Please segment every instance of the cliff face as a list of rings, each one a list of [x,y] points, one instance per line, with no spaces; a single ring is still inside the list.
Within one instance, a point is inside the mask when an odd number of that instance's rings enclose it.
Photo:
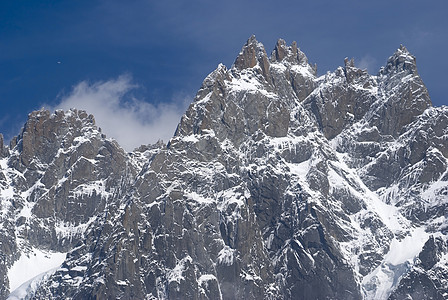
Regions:
[[[174,136],[167,145],[160,144],[125,153],[118,144],[102,135],[95,126],[93,117],[81,111],[34,112],[9,148],[0,140],[1,219],[3,226],[0,237],[2,297],[7,298],[9,281],[16,278],[19,262],[40,251],[50,256],[56,253],[65,255],[51,272],[34,280],[37,287],[27,292],[34,298],[121,299],[363,299],[443,298],[448,295],[447,205],[448,109],[432,107],[428,93],[417,72],[414,58],[402,45],[389,59],[377,76],[370,75],[346,59],[344,67],[320,77],[294,42],[290,47],[280,39],[269,58],[262,44],[250,37],[230,69],[222,65],[206,77],[194,100],[180,121]]]

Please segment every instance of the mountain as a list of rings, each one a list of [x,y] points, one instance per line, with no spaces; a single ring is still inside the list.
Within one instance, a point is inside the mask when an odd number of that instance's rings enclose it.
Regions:
[[[44,110],[32,112],[19,135],[6,147],[0,135],[0,197],[1,201],[0,262],[0,298],[59,299],[448,299],[448,107],[432,107],[428,92],[417,71],[415,58],[401,45],[375,77],[356,67],[353,61],[346,59],[344,66],[320,76],[294,41],[290,46],[280,39],[269,57],[263,45],[252,36],[243,47],[230,69],[222,65],[206,77],[195,98],[181,119],[173,138],[166,144],[146,145],[128,154],[113,140],[106,137],[95,125],[94,117],[78,110],[49,112]]]

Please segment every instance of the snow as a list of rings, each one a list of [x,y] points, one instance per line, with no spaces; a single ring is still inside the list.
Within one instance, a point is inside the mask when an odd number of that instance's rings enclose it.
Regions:
[[[0,170],[6,170],[8,168],[7,161],[8,163],[8,158],[4,158],[0,159]]]
[[[168,282],[172,282],[174,281],[180,283],[181,280],[184,280],[183,273],[186,269],[185,264],[190,263],[192,262],[192,258],[189,256],[187,256],[182,259],[178,261],[175,267],[167,272],[167,276]]]
[[[45,189],[45,186],[39,179],[32,187],[25,191],[21,193],[21,197],[24,199],[28,199],[33,192],[34,190],[39,189]],[[34,200],[33,198],[32,200]]]
[[[275,93],[269,92],[265,90],[263,86],[257,78],[254,72],[250,70],[243,70],[241,73],[241,77],[239,78],[232,77],[232,80],[228,82],[228,87],[234,92],[255,93],[259,93],[265,96],[271,98],[276,99],[279,97]]]
[[[214,203],[215,201],[215,200],[211,198],[207,198],[195,192],[187,192],[189,193],[185,193],[185,195],[186,197],[195,201],[201,204],[207,204]]]
[[[276,71],[278,73],[283,73],[287,71],[287,68],[285,64],[281,63],[271,63],[270,67],[271,69]]]
[[[92,217],[85,223],[84,223],[77,225],[68,222],[64,222],[60,221],[55,224],[55,231],[57,236],[61,238],[66,237],[71,237],[84,233],[91,223],[95,221],[97,217]]]
[[[390,245],[390,250],[383,260],[393,265],[398,265],[411,260],[420,253],[424,244],[429,238],[429,234],[425,232],[424,228],[419,227],[413,230],[410,235],[406,236],[403,240],[399,240],[396,238],[393,239]]]
[[[396,286],[398,284],[401,277],[413,264],[416,257],[421,251],[430,234],[425,232],[424,228],[416,228],[407,236],[400,240],[395,237],[390,244],[390,250],[385,256],[382,263],[371,273],[364,277],[363,284],[367,292],[367,299],[387,299],[392,291]]]
[[[242,270],[240,276],[242,278],[247,281],[262,281],[262,278],[260,276],[248,273],[246,271]]]
[[[410,221],[403,216],[398,208],[393,205],[385,203],[382,199],[385,194],[381,191],[377,191],[383,195],[383,197],[370,190],[358,176],[355,169],[351,169],[344,162],[344,154],[337,153],[338,161],[331,161],[328,176],[329,181],[331,186],[348,190],[351,194],[360,199],[363,199],[367,209],[362,210],[355,215],[351,217],[352,226],[359,232],[358,238],[346,245],[342,242],[341,245],[345,250],[345,255],[355,268],[358,269],[358,260],[357,249],[362,249],[364,244],[369,243],[370,230],[366,229],[365,234],[357,222],[364,219],[363,215],[373,213],[380,218],[387,228],[396,236],[390,241],[389,250],[384,257],[380,265],[369,274],[362,279],[362,284],[366,299],[386,299],[399,282],[402,275],[406,273],[413,264],[416,257],[420,252],[429,235],[425,230],[425,226],[421,227],[413,228]],[[396,187],[392,186],[389,193]]]
[[[200,287],[203,283],[208,284],[208,281],[218,281],[216,277],[217,276],[215,276],[211,274],[203,274],[205,275],[201,275],[198,279],[198,284]]]
[[[57,267],[38,275],[22,284],[12,292],[10,294],[7,299],[8,300],[13,300],[26,299],[30,297],[30,295],[33,295],[41,284],[43,282],[49,279],[51,275],[53,275],[58,268]]]
[[[351,193],[360,199],[364,199],[367,206],[367,211],[375,212],[386,226],[394,233],[400,232],[408,226],[409,222],[401,214],[398,208],[392,205],[390,205],[382,201],[376,193],[371,191],[357,175],[356,170],[348,167],[343,161],[343,154],[338,153],[339,161],[337,162],[332,161],[331,163],[335,168],[343,171],[346,178],[360,187],[361,190],[355,190],[352,186],[347,184],[345,179],[343,178],[333,169],[329,171],[329,180],[332,186],[337,186],[344,187],[350,190]]]
[[[436,181],[430,184],[430,185],[422,194],[422,199],[426,200],[427,203],[431,206],[438,205],[442,205],[448,202],[448,181],[443,180],[443,178],[448,178],[448,170],[447,170],[440,176],[439,180]],[[448,164],[448,159],[447,161],[447,166]]]
[[[69,270],[74,271],[83,272],[87,270],[87,267],[85,266],[76,266],[72,268]]]
[[[18,261],[15,262],[8,271],[7,274],[10,284],[10,291],[14,291],[27,281],[31,284],[37,282],[38,276],[45,277],[47,273],[57,268],[62,264],[66,257],[66,253],[51,252],[40,250],[36,248],[32,248],[30,252],[26,253],[22,253]]]
[[[183,141],[193,143],[197,143],[199,140],[197,136],[198,135],[192,134],[191,135],[185,136],[182,138]]]
[[[311,195],[313,200],[319,199],[321,194],[318,192],[310,188],[309,181],[307,180],[307,176],[311,168],[315,167],[320,160],[320,159],[315,157],[311,157],[311,158],[303,162],[299,163],[285,163],[288,167],[291,173],[291,174],[295,176],[295,180],[306,190],[309,195]]]
[[[437,267],[444,268],[448,268],[448,251],[447,253],[443,253],[440,258],[436,266]]]
[[[3,172],[5,176],[6,180],[5,184],[0,185],[0,207],[1,211],[0,211],[2,220],[5,216],[6,216],[11,206],[11,201],[7,201],[13,198],[15,194],[14,187],[12,186],[12,182],[8,175],[8,164],[7,166],[8,159],[6,158],[2,158],[4,159],[0,159],[0,171],[4,171]]]
[[[23,207],[20,212],[18,216],[22,216],[26,218],[31,218],[32,216],[32,210],[35,204],[36,203],[29,202],[25,202]]]
[[[273,233],[271,233],[267,239],[266,242],[266,248],[270,250],[272,246],[272,241],[273,243],[274,237],[275,237]]]
[[[291,68],[292,71],[300,74],[304,77],[307,77],[313,79],[315,78],[315,76],[312,72],[312,68],[307,64],[306,66],[300,65],[292,65]]]
[[[86,196],[91,197],[95,192],[95,195],[100,195],[102,199],[107,199],[111,196],[110,192],[106,191],[106,184],[105,180],[96,180],[98,181],[93,181],[86,184],[82,184],[77,186],[73,191],[72,194],[73,192],[74,197],[78,197],[83,198],[81,197]]]
[[[246,202],[246,199],[250,197],[245,188],[242,192],[240,185],[232,188],[219,192],[217,196],[218,196],[219,202],[216,208],[220,211],[225,213],[223,214],[227,222],[231,222],[235,224],[241,216],[240,211],[241,207],[243,207]],[[232,212],[229,216],[228,211],[229,206],[236,204],[233,208]]]
[[[195,102],[196,105],[200,104],[202,105],[209,101],[212,94],[212,92],[209,92],[206,96],[202,98],[202,99]]]
[[[287,163],[287,165],[292,173],[298,176],[302,179],[305,179],[310,169],[311,165],[311,160],[308,160],[301,163],[295,164],[291,163]]]
[[[221,264],[229,266],[233,264],[234,263],[235,249],[231,249],[230,247],[226,245],[218,254],[218,263]]]
[[[1,215],[3,219],[5,215],[6,216],[11,206],[11,202],[10,201],[6,201],[4,200],[9,200],[13,198],[15,193],[14,192],[14,188],[11,186],[9,186],[5,189],[0,190],[0,197],[1,211]]]
[[[122,280],[119,280],[115,283],[118,283],[116,284],[122,286],[126,286],[129,284],[127,282]]]
[[[201,292],[201,293],[206,294],[204,287],[207,289],[208,289],[209,281],[213,281],[218,282],[217,277],[211,274],[204,274],[200,276],[197,281],[198,283],[199,288]]]
[[[91,142],[89,138],[85,136],[78,136],[74,138],[73,143],[74,144],[77,146],[84,143],[89,142]]]

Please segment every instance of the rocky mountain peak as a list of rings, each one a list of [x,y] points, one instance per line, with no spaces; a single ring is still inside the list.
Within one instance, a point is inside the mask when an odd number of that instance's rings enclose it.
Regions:
[[[375,124],[382,134],[389,135],[396,137],[403,132],[405,126],[415,120],[416,117],[421,114],[428,108],[432,106],[428,91],[417,71],[416,59],[402,44],[387,61],[386,65],[380,69],[378,80],[380,86],[383,94],[382,101],[378,102],[378,106],[375,113],[371,115],[371,125]]]
[[[416,58],[409,52],[405,46],[401,45],[400,46],[391,57],[387,60],[386,66],[380,70],[380,74],[384,75],[400,73],[411,74],[415,75],[417,73]]]
[[[305,54],[305,53],[300,50],[297,45],[297,42],[295,41],[292,42],[291,46],[287,46],[286,41],[280,38],[277,42],[275,47],[271,55],[271,62],[281,62],[284,60],[289,62],[293,64],[296,64],[304,66],[308,66],[308,59]]]
[[[368,88],[366,87],[371,87],[373,83],[371,82],[373,81],[367,71],[367,70],[356,67],[355,64],[354,58],[348,59],[347,56],[344,60],[344,62],[343,73],[345,77],[348,84],[360,84],[364,86],[362,87]],[[342,72],[339,73],[342,75]]]
[[[273,52],[271,56],[271,60],[274,61],[281,61],[286,57],[287,57],[289,53],[288,49],[289,50],[286,44],[285,40],[281,39],[280,38],[277,42]]]
[[[218,67],[205,78],[195,98],[196,101],[201,98],[201,96],[208,94],[211,90],[216,89],[221,89],[223,88],[225,84],[224,80],[230,80],[230,76],[228,72],[228,70],[226,66],[222,64],[219,64]]]
[[[17,145],[15,149],[19,152],[20,161],[25,167],[29,167],[33,160],[37,160],[41,163],[47,164],[53,159],[60,147],[71,143],[75,137],[82,135],[82,132],[93,129],[96,130],[95,121],[93,115],[89,115],[84,111],[80,111],[73,109],[66,112],[59,110],[52,114],[47,110],[42,109],[29,114],[28,119],[15,142]]]
[[[355,67],[354,58],[349,59],[347,56],[344,60],[344,64],[346,68],[348,67],[353,68]]]
[[[247,41],[240,52],[235,61],[233,67],[239,71],[250,68],[253,68],[257,66],[260,68],[260,72],[265,78],[268,82],[270,80],[269,71],[269,60],[264,47],[262,43],[258,42],[253,34]]]

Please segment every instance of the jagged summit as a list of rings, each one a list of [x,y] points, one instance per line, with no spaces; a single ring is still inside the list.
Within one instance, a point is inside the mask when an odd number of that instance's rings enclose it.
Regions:
[[[297,43],[295,41],[288,47],[283,39],[278,40],[272,53],[270,58],[268,57],[263,44],[257,41],[254,35],[252,35],[243,47],[236,59],[233,66],[238,70],[242,70],[259,66],[263,75],[268,79],[268,75],[269,63],[279,63],[283,61],[296,65],[306,66],[310,66],[311,71],[315,76],[317,71],[317,66],[311,67],[305,54],[297,47]]]
[[[279,39],[269,59],[262,44],[251,36],[230,69],[221,64],[204,81],[167,146],[163,143],[141,147],[132,153],[125,153],[115,141],[108,139],[96,128],[93,117],[82,111],[33,112],[19,135],[9,149],[0,143],[0,255],[0,292],[0,299],[26,294],[29,299],[186,299],[442,299],[448,297],[448,196],[448,107],[432,107],[426,88],[415,69],[415,58],[403,47],[397,50],[377,77],[370,75],[347,59],[342,67],[319,77],[295,42],[289,46]],[[36,274],[23,269],[33,260],[38,261]]]
[[[407,74],[413,74],[413,75],[417,74],[416,58],[409,52],[405,46],[401,45],[400,46],[391,57],[387,60],[386,66],[380,70],[380,74],[385,75],[403,72],[403,70]]]
[[[21,163],[28,168],[31,162],[36,159],[43,163],[49,163],[55,156],[60,146],[64,146],[65,143],[71,143],[70,136],[76,137],[81,131],[96,130],[95,121],[93,115],[89,115],[84,111],[80,111],[73,109],[66,112],[58,109],[53,115],[47,110],[42,109],[29,114],[28,119],[19,135],[14,139],[13,144],[17,145],[18,150],[21,154]],[[64,136],[64,140],[60,139]]]
[[[348,58],[347,56],[344,60],[344,64],[345,68],[355,68],[355,65],[354,58],[348,59]]]
[[[304,65],[308,65],[308,60],[305,54],[297,46],[297,44],[294,40],[291,45],[292,46],[287,46],[285,40],[279,39],[277,42],[275,47],[271,55],[271,62],[280,62],[286,60],[294,64]]]
[[[270,81],[269,74],[269,61],[265,50],[263,44],[257,41],[254,35],[252,35],[243,47],[241,51],[238,55],[232,67],[240,71],[249,68],[259,67],[262,75],[264,76],[266,80]]]
[[[297,42],[293,41],[289,47],[283,39],[278,40],[269,58],[267,54],[264,45],[256,39],[255,35],[252,35],[247,41],[238,55],[232,67],[236,68],[238,70],[242,70],[259,66],[263,75],[266,77],[268,73],[269,62],[273,63],[278,62],[286,61],[292,64],[307,66],[310,66],[313,74],[317,76],[317,65],[312,66],[310,65],[306,56],[297,46]],[[398,72],[406,70],[413,74],[417,74],[416,60],[414,56],[409,52],[405,46],[401,45],[393,54],[393,55],[389,57],[385,66],[380,69],[379,73],[385,75],[394,72]],[[355,67],[354,60],[346,58],[344,61],[344,65],[350,67]]]

